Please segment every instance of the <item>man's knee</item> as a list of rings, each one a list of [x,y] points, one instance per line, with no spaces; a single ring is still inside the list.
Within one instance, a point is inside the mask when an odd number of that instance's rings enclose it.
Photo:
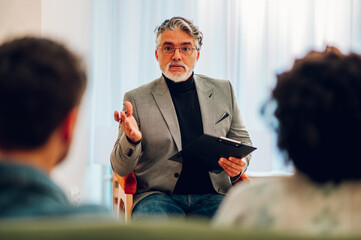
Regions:
[[[171,199],[168,195],[160,193],[156,193],[148,196],[143,199],[134,207],[133,212],[133,216],[143,216],[147,215],[152,216],[156,216],[163,215],[163,216],[170,215],[168,216],[178,215],[180,216],[185,214],[184,210],[175,202]]]

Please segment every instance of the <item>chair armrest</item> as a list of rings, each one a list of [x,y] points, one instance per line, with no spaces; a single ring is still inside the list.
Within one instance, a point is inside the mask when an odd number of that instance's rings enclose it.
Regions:
[[[252,180],[250,179],[252,178],[248,177],[244,172],[240,177],[239,181],[247,181],[245,182],[250,181]]]
[[[234,183],[233,181],[233,185],[237,184],[241,182],[246,183],[246,182],[250,182],[251,181],[251,177],[250,179],[244,172]]]

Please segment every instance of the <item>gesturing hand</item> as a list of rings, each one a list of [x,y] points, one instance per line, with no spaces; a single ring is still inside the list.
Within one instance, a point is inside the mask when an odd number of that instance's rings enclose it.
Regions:
[[[221,157],[218,162],[219,164],[224,170],[227,174],[228,176],[233,177],[237,176],[238,175],[242,172],[244,168],[247,164],[245,160],[233,157],[225,158]]]
[[[142,135],[140,131],[136,121],[132,114],[133,112],[133,107],[131,103],[129,102],[125,102],[126,111],[119,112],[117,111],[114,112],[114,120],[118,122],[126,135],[130,141],[134,142],[132,143],[137,143],[142,139]]]

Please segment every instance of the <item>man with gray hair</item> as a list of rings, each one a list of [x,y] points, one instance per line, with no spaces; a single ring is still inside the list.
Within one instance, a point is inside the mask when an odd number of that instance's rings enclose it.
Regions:
[[[184,155],[181,162],[168,160],[169,158],[203,134],[207,134],[215,136],[224,136],[241,141],[243,144],[252,145],[251,141],[241,118],[233,90],[229,81],[217,80],[201,75],[194,74],[193,70],[199,58],[203,35],[195,25],[187,19],[180,17],[174,17],[163,22],[156,30],[156,43],[155,56],[163,73],[161,77],[151,82],[126,93],[124,97],[124,108],[122,112],[114,111],[114,120],[119,122],[119,134],[111,154],[111,164],[114,171],[122,177],[134,171],[138,184],[134,199],[133,218],[158,215],[165,217],[178,216],[186,216],[212,218],[227,191],[246,169],[250,160],[250,156],[243,159],[233,158],[220,158],[218,163],[224,170],[218,173],[210,172],[203,162],[197,157]]]

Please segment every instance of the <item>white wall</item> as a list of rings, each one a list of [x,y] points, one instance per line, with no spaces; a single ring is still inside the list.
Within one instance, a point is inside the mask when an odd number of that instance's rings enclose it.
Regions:
[[[0,0],[0,43],[8,39],[18,36],[26,34],[37,35],[39,36],[41,32],[41,0]]]
[[[82,202],[87,201],[99,203],[101,198],[100,185],[102,181],[101,176],[101,167],[97,165],[90,165],[88,160],[89,158],[88,154],[90,118],[88,97],[90,89],[90,78],[88,78],[88,86],[82,103],[71,150],[65,161],[52,172],[51,178],[60,185],[68,196],[71,201],[76,202],[79,200]],[[92,1],[86,0],[43,0],[41,4],[41,32],[43,37],[50,37],[64,43],[83,58],[88,69],[90,68],[91,28]],[[90,187],[92,190],[88,191]]]

